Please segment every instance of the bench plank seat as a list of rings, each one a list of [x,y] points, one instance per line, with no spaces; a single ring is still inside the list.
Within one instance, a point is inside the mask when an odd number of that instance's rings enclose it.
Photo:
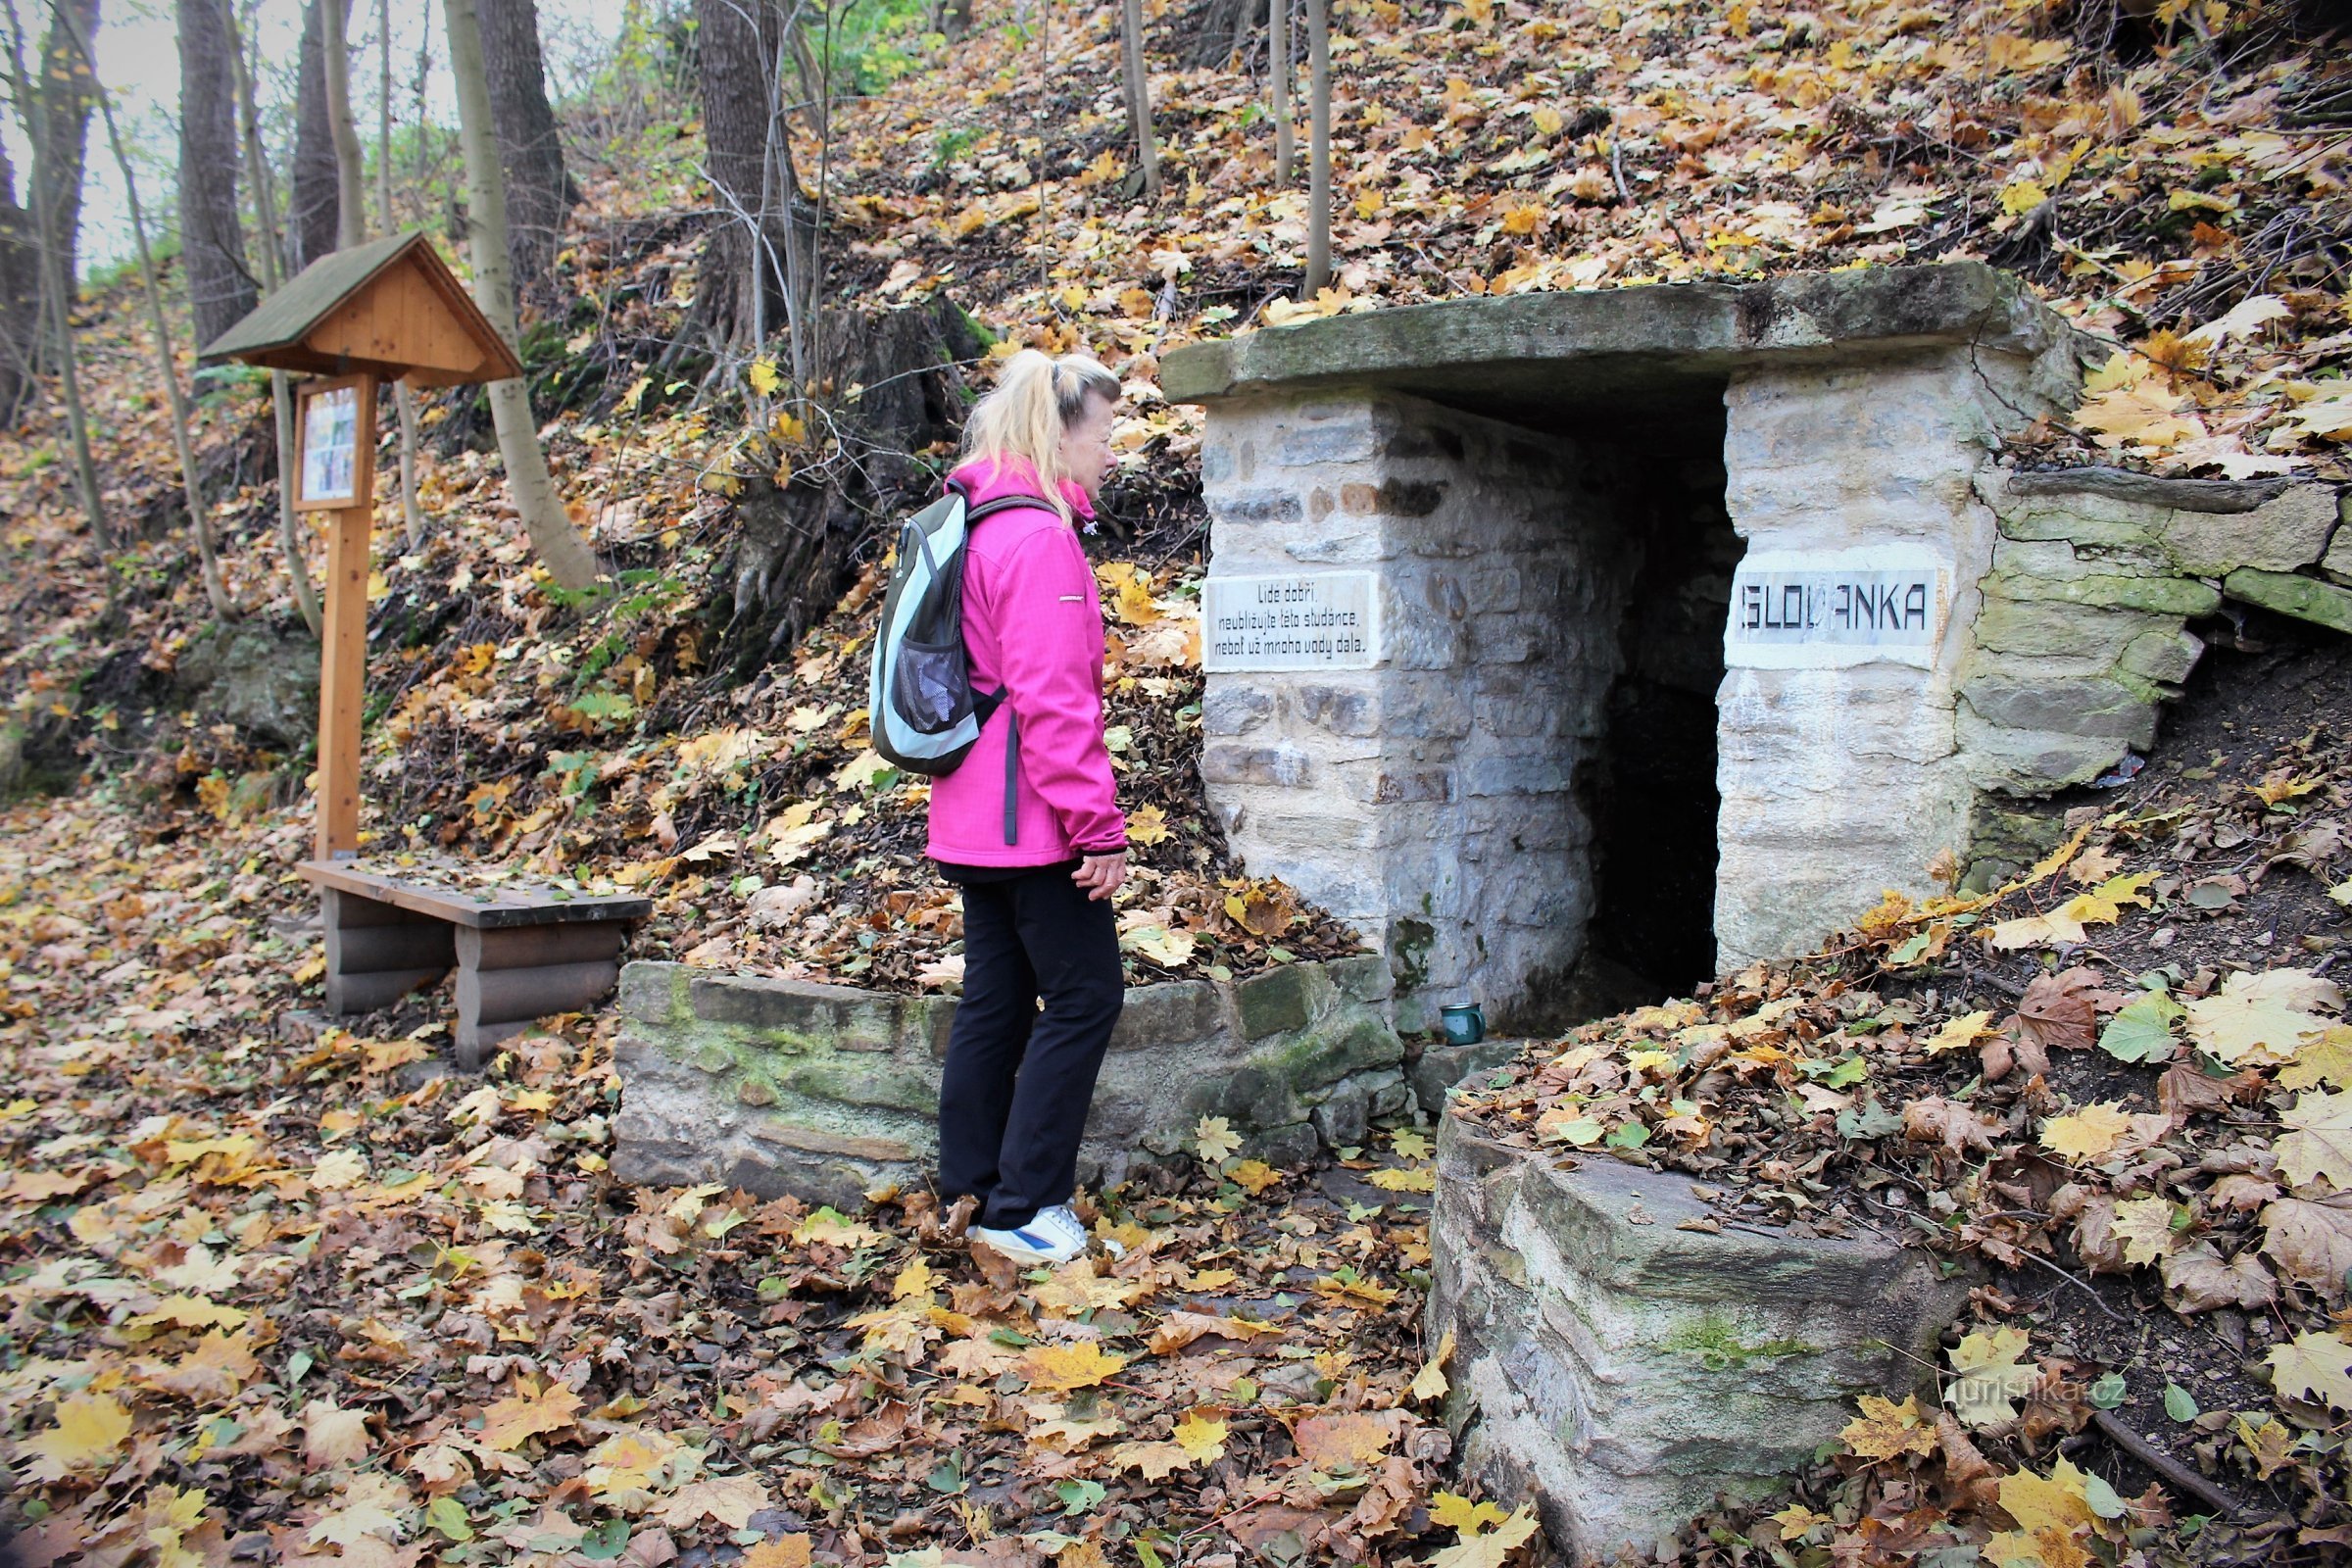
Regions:
[[[536,1018],[590,1007],[615,985],[627,925],[651,913],[652,900],[637,895],[577,895],[514,886],[470,894],[368,871],[343,861],[302,861],[298,872],[319,889],[326,949],[325,1000],[330,1013],[351,1014],[373,1010],[456,968],[459,1018],[454,1044],[459,1066],[479,1069],[487,1047],[522,1031]]]

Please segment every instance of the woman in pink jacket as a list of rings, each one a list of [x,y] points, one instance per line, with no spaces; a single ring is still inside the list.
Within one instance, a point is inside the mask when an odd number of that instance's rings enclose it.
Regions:
[[[975,690],[1005,693],[959,767],[933,783],[927,852],[963,893],[965,970],[940,1091],[940,1182],[944,1195],[977,1199],[973,1235],[1021,1261],[1061,1263],[1085,1250],[1087,1234],[1069,1207],[1077,1152],[1101,1062],[1123,1004],[1123,982],[1110,898],[1126,877],[1125,830],[1103,735],[1102,689],[1105,643],[1096,582],[1076,530],[1112,464],[1109,438],[1119,382],[1091,357],[1023,351],[1012,357],[967,419],[964,461],[950,476],[973,505],[1004,496],[1036,496],[1037,506],[1007,509],[977,522],[966,545],[962,604],[964,637]]]

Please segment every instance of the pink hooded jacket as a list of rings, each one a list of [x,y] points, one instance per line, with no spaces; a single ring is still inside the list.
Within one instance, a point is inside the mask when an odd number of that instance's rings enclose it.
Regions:
[[[1076,531],[1046,506],[997,512],[975,525],[966,547],[962,615],[973,685],[981,692],[1007,691],[959,767],[932,784],[927,852],[937,861],[983,866],[1043,865],[1124,849],[1126,830],[1103,735],[1102,687],[1105,645],[1097,585]],[[974,505],[1003,496],[1043,494],[1033,464],[1011,457],[964,464],[952,472]],[[1017,716],[1017,761],[1011,784],[1011,831],[1008,835],[1006,744]],[[1061,493],[1081,517],[1095,516],[1082,487],[1064,480]]]

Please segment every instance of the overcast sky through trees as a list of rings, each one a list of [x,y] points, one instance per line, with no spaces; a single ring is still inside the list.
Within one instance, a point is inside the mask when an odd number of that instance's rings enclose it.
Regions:
[[[100,76],[112,92],[140,167],[141,197],[151,224],[175,221],[176,135],[179,67],[169,0],[104,0],[97,47]],[[623,0],[537,0],[551,97],[567,93],[591,52],[618,30]],[[392,0],[396,118],[411,112],[417,46],[428,25],[432,33],[432,73],[427,85],[427,108],[439,124],[454,126],[456,110],[437,0]],[[109,159],[89,157],[79,259],[85,274],[131,257],[132,243],[120,177]],[[261,0],[262,98],[280,112],[290,130],[293,67],[301,28],[301,0]],[[354,4],[350,24],[355,119],[371,159],[375,140],[377,80],[375,4]],[[10,114],[0,131],[20,172],[32,166],[21,126]],[[37,36],[47,25],[46,0],[19,11]],[[284,147],[273,138],[272,150],[282,156]]]

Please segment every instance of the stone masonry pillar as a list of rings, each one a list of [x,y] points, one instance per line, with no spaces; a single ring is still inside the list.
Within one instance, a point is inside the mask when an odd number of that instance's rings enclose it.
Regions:
[[[1620,660],[1614,637],[1625,591],[1612,543],[1607,490],[1567,445],[1400,394],[1316,391],[1226,399],[1208,420],[1201,468],[1214,528],[1210,604],[1266,601],[1275,615],[1286,597],[1369,586],[1377,631],[1367,657],[1271,669],[1242,652],[1219,656],[1217,620],[1209,620],[1202,770],[1210,803],[1250,873],[1279,876],[1358,929],[1386,955],[1399,989],[1399,1028],[1423,1027],[1443,1002],[1480,1000],[1497,1029],[1535,1013],[1579,958],[1594,898],[1589,820],[1574,791],[1598,741],[1604,700]]]
[[[1733,591],[1725,676],[1718,697],[1719,864],[1715,919],[1719,966],[1729,971],[1756,958],[1801,953],[1875,906],[1889,887],[1916,896],[1936,891],[1928,869],[1940,851],[1964,854],[1975,794],[1955,729],[1957,676],[1993,547],[1995,520],[1972,486],[1991,456],[1995,432],[2029,397],[2022,359],[1956,348],[1822,366],[1766,367],[1735,373],[1727,395],[1727,506],[1748,549]],[[1774,632],[1777,605],[1812,604],[1814,634]],[[1901,594],[1922,587],[1929,623],[1905,625]],[[1853,641],[1822,640],[1818,616],[1853,621]],[[1862,624],[1888,598],[1891,632]]]

